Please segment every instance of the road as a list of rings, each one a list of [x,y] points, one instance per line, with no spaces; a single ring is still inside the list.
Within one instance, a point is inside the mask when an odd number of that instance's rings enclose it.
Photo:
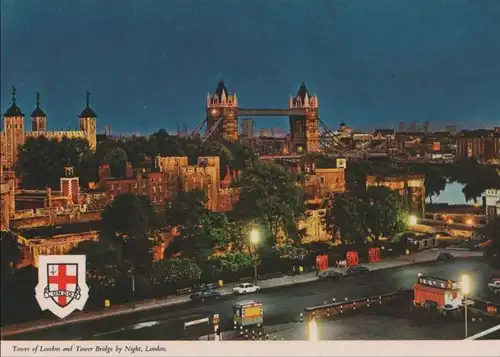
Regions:
[[[366,276],[349,278],[339,282],[314,282],[264,290],[258,293],[244,296],[224,296],[219,300],[211,302],[193,302],[125,315],[49,329],[6,338],[12,340],[177,340],[189,338],[197,338],[196,334],[209,333],[209,325],[205,324],[192,328],[188,328],[187,337],[184,330],[184,322],[210,316],[217,312],[221,318],[221,326],[223,330],[232,328],[232,303],[237,300],[255,299],[264,302],[264,322],[266,326],[288,323],[299,320],[299,316],[304,308],[329,302],[334,298],[338,301],[345,298],[353,299],[382,294],[412,287],[419,272],[425,275],[458,280],[461,274],[467,272],[474,283],[472,296],[481,296],[491,301],[495,298],[487,293],[487,281],[495,272],[478,258],[459,259],[454,262],[432,262],[375,271]]]

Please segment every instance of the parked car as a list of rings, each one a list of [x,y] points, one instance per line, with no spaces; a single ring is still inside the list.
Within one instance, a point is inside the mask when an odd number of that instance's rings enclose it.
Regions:
[[[447,261],[454,260],[455,258],[451,253],[445,252],[441,252],[443,253],[439,253],[438,257],[437,255],[437,260],[440,261]]]
[[[354,267],[349,267],[345,273],[346,276],[354,276],[367,274],[370,271],[369,268],[368,268],[364,266],[352,266]]]
[[[189,298],[194,301],[198,301],[215,300],[220,298],[222,294],[218,292],[213,290],[203,290],[205,291],[201,291],[194,294],[189,295]]]
[[[461,314],[461,310],[459,306],[449,304],[445,304],[445,305],[439,308],[440,311],[443,316],[458,316]]]
[[[232,289],[233,293],[240,294],[245,294],[252,293],[256,292],[260,290],[260,287],[256,285],[249,283],[243,283],[241,284],[240,284],[236,287]]]
[[[333,281],[341,280],[344,274],[338,271],[332,270],[327,270],[319,273],[318,276],[319,280],[328,281],[326,280]]]
[[[500,294],[500,279],[495,279],[488,283],[488,289],[494,294]]]

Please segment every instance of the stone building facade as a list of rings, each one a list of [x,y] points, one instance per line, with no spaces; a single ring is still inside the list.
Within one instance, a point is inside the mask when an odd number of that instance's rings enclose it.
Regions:
[[[426,196],[425,189],[425,175],[413,175],[389,177],[380,177],[367,175],[366,180],[366,187],[378,187],[382,186],[399,192],[402,196],[408,212],[419,217],[425,217],[425,200]]]
[[[12,90],[12,101],[11,105],[4,114],[3,130],[0,134],[0,141],[2,156],[3,160],[1,164],[8,168],[12,168],[15,164],[17,160],[20,146],[24,145],[28,138],[36,138],[43,136],[52,139],[60,140],[64,137],[71,139],[81,138],[87,140],[91,149],[95,151],[97,146],[96,131],[96,120],[97,116],[94,111],[90,108],[90,94],[87,92],[86,106],[79,116],[79,130],[55,131],[47,131],[47,116],[40,107],[40,97],[38,93],[36,99],[36,107],[31,115],[31,131],[26,130],[25,125],[25,116],[17,104],[15,86]]]
[[[485,130],[463,131],[457,139],[456,154],[456,159],[460,160],[472,158],[482,162],[488,162],[491,160],[500,160],[500,126],[494,130]]]
[[[15,212],[15,174],[11,171],[3,171],[3,165],[0,165],[0,226],[0,230],[4,231],[9,229],[10,225],[10,219],[11,215]]]

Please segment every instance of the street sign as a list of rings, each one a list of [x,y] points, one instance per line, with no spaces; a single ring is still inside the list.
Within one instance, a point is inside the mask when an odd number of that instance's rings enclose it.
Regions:
[[[212,318],[212,322],[214,325],[218,325],[220,321],[220,319],[219,314],[214,314]]]

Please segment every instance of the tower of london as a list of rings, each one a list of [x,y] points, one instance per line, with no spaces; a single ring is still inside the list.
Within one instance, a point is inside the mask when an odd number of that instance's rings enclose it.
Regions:
[[[49,139],[53,139],[60,140],[64,137],[71,139],[81,138],[88,141],[90,149],[95,151],[97,146],[96,137],[96,124],[97,114],[90,108],[90,93],[86,92],[86,106],[79,116],[79,130],[57,131],[47,131],[47,116],[40,106],[40,94],[36,93],[36,106],[31,115],[31,131],[26,130],[24,119],[25,115],[17,104],[16,95],[16,88],[13,86],[11,105],[3,115],[4,117],[3,130],[0,134],[2,165],[7,168],[12,168],[15,164],[17,160],[20,147],[25,144],[27,138],[36,138],[43,136]]]

